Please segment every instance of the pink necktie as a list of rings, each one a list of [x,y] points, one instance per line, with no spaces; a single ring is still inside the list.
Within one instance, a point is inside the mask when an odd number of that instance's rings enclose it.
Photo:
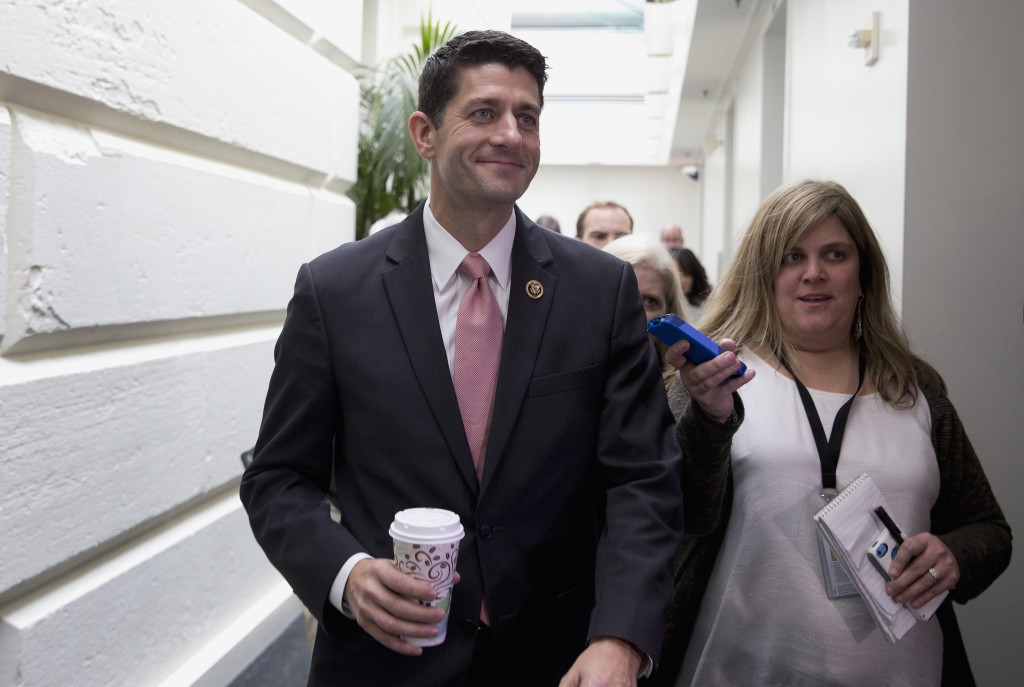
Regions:
[[[486,260],[477,253],[468,253],[458,270],[474,280],[460,302],[456,323],[454,365],[454,385],[478,480],[482,478],[486,444],[500,362],[503,334],[503,321],[497,302],[488,282],[490,267]]]

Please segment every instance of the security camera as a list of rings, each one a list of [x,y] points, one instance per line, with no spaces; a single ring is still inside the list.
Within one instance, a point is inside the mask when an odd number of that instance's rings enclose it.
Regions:
[[[692,164],[688,165],[684,165],[681,169],[682,173],[686,176],[694,181],[699,180],[700,175],[700,171],[698,165]]]

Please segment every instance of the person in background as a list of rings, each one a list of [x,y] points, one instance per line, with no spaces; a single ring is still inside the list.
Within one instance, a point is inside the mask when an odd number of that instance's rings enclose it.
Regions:
[[[611,242],[605,246],[603,250],[631,264],[636,275],[647,320],[672,313],[686,319],[684,300],[677,268],[667,250],[654,240],[640,235],[627,235]],[[664,355],[668,347],[655,337],[649,337],[656,349],[663,366],[663,376],[667,386],[676,376],[675,368],[664,363]]]
[[[541,226],[545,227],[557,233],[561,233],[560,224],[552,215],[542,215],[536,218],[535,222]]]
[[[367,233],[371,235],[383,229],[393,225],[405,218],[405,213],[400,210],[393,210],[385,216],[372,223]]]
[[[597,201],[586,207],[580,214],[577,220],[577,231],[576,238],[595,247],[600,249],[613,240],[632,233],[633,229],[633,219],[624,206],[611,201]]]
[[[696,256],[691,250],[684,248],[676,248],[669,252],[675,260],[680,272],[682,288],[686,299],[687,309],[690,314],[690,321],[695,324],[700,321],[705,303],[711,292],[711,285],[708,281],[706,271]]]
[[[662,229],[660,235],[660,239],[663,246],[668,250],[679,249],[683,248],[684,244],[684,239],[682,230],[680,226],[675,224],[667,224]]]
[[[1009,565],[1012,534],[938,373],[910,349],[891,302],[888,271],[879,243],[857,203],[841,185],[826,181],[803,181],[777,189],[760,206],[727,273],[716,287],[701,325],[727,351],[696,367],[685,360],[686,341],[672,345],[665,358],[680,371],[669,392],[684,456],[684,542],[678,556],[678,578],[666,632],[658,685],[974,685],[952,604],[976,598]],[[838,452],[835,488],[840,491],[864,471],[874,479],[907,537],[889,566],[887,592],[896,601],[918,608],[945,590],[951,594],[930,621],[918,623],[893,645],[884,638],[859,595],[828,599],[812,516],[825,505],[826,467],[834,462],[825,446],[820,454],[810,426],[815,415]],[[740,353],[749,370],[735,379]]]
[[[625,262],[561,237],[529,220],[516,205],[538,170],[546,60],[533,46],[500,31],[472,31],[451,39],[426,60],[420,79],[419,109],[409,117],[409,135],[430,168],[430,197],[398,224],[332,250],[301,266],[280,337],[253,461],[242,477],[240,495],[258,543],[319,622],[308,685],[511,686],[632,685],[656,663],[671,583],[670,563],[680,532],[679,450],[657,359],[643,332],[644,317],[635,277]],[[397,570],[389,528],[397,510],[435,506],[458,514],[464,527],[445,642],[425,649],[406,640],[437,637],[443,616],[433,586]],[[341,522],[332,520],[328,493],[336,494]]]

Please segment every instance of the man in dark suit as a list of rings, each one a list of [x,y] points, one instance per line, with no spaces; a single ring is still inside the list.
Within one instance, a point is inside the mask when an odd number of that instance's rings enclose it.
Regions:
[[[656,355],[647,338],[636,278],[627,263],[530,222],[515,205],[537,171],[545,60],[533,47],[504,33],[487,31],[457,36],[427,61],[420,83],[420,109],[409,118],[410,135],[431,169],[431,196],[402,222],[359,242],[344,245],[302,266],[280,339],[255,457],[242,480],[241,495],[259,543],[319,622],[310,685],[556,685],[632,684],[656,662],[681,520],[678,450]],[[434,588],[395,569],[388,529],[396,511],[424,505],[457,512],[466,530],[445,643],[424,649],[402,639],[435,635],[442,611],[415,602],[434,600]],[[500,365],[483,441],[474,443],[462,420],[480,409],[460,405],[464,383],[476,380],[459,361],[460,304],[476,288],[497,309]],[[468,254],[484,258],[489,272],[473,279],[460,270]],[[341,510],[341,524],[332,521],[326,493],[333,489]]]

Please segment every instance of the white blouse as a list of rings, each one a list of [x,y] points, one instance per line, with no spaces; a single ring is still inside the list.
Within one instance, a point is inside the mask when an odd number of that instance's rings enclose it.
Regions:
[[[941,676],[942,634],[936,617],[917,625],[895,644],[889,644],[874,623],[859,596],[828,600],[825,592],[813,514],[822,507],[820,461],[795,383],[747,350],[740,357],[758,372],[754,380],[739,390],[746,416],[731,445],[734,499],[725,538],[703,601],[677,685],[939,685]],[[922,394],[912,409],[895,409],[873,394],[858,397],[852,406],[838,464],[837,487],[841,490],[861,473],[868,472],[881,489],[894,518],[909,535],[929,530],[929,513],[939,493],[939,470],[930,437],[930,413]],[[838,409],[850,396],[809,389],[828,437]]]

